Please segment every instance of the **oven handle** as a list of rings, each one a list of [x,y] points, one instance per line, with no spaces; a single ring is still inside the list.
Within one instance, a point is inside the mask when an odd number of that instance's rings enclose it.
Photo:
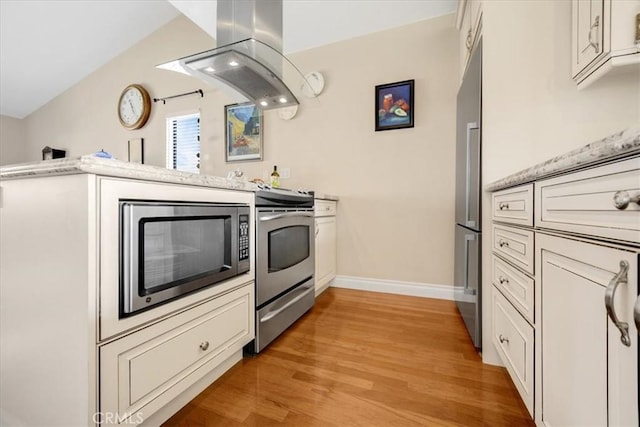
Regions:
[[[302,293],[286,303],[285,305],[274,311],[268,312],[265,316],[260,319],[260,323],[266,322],[278,315],[285,310],[293,305],[306,296],[311,292],[315,290],[314,284],[312,283],[307,290]]]
[[[284,213],[262,217],[259,219],[262,223],[263,222],[280,219],[282,218],[295,217],[312,217],[315,215],[311,212],[286,212]]]

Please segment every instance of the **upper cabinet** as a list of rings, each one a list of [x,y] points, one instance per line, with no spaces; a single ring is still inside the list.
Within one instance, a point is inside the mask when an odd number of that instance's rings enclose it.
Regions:
[[[612,70],[640,66],[640,31],[638,19],[640,12],[640,0],[573,0],[572,9],[572,75],[579,88],[583,88]]]
[[[467,67],[471,52],[479,40],[482,29],[482,0],[459,0],[456,18],[456,27],[459,31],[460,76],[461,80]]]

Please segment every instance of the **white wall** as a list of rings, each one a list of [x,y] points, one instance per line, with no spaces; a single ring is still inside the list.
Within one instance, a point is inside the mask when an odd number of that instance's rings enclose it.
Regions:
[[[25,121],[7,116],[0,115],[0,166],[23,162],[26,157],[26,149],[25,145],[27,139]]]
[[[210,48],[215,44],[211,38],[184,17],[177,18],[28,117],[28,160],[38,160],[43,145],[66,149],[71,157],[103,149],[126,161],[128,138],[144,138],[146,164],[165,166],[165,118],[170,115],[197,110],[201,111],[202,172],[222,176],[239,166],[249,178],[266,178],[274,166],[291,168],[291,179],[281,181],[284,187],[314,189],[339,196],[338,221],[338,274],[371,278],[451,285],[453,281],[453,241],[455,101],[458,71],[457,40],[453,14],[301,52],[290,57],[305,71],[320,71],[325,75],[326,86],[317,106],[303,105],[294,120],[283,121],[273,112],[264,113],[264,161],[226,164],[224,149],[224,105],[233,101],[193,78],[154,68],[156,64]],[[415,128],[374,132],[374,85],[415,78]],[[142,83],[153,97],[163,97],[202,88],[206,97],[191,96],[153,105],[149,123],[138,131],[123,130],[118,121],[116,107],[121,90],[130,83]]]
[[[570,56],[571,1],[538,0],[534,1],[483,1],[483,181],[488,183],[626,128],[640,123],[640,75],[636,72],[601,79],[580,92],[571,78]],[[490,267],[491,238],[484,238],[483,250],[484,325],[487,332],[490,324],[490,294],[491,286]],[[490,199],[484,194],[483,227],[486,237],[491,234]],[[489,334],[485,332],[485,361],[496,362],[498,357],[489,342]]]

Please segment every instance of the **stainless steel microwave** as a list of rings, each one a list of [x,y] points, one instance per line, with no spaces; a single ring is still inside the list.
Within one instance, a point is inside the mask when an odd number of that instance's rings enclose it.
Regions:
[[[120,317],[126,317],[203,288],[208,287],[248,271],[250,267],[249,256],[249,205],[155,202],[120,200]]]

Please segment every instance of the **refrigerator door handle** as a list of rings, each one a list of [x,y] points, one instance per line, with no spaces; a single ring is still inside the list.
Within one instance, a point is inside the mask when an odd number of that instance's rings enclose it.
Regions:
[[[464,279],[464,286],[463,293],[469,295],[476,295],[476,290],[469,287],[469,242],[475,240],[475,235],[471,234],[467,234],[465,237],[465,246]]]
[[[469,221],[470,206],[469,206],[471,194],[470,195],[471,189],[471,130],[478,130],[479,126],[477,122],[468,122],[466,125],[466,158],[467,162],[466,167],[466,179],[465,210],[465,222],[467,226],[474,227],[476,226],[475,221]]]

